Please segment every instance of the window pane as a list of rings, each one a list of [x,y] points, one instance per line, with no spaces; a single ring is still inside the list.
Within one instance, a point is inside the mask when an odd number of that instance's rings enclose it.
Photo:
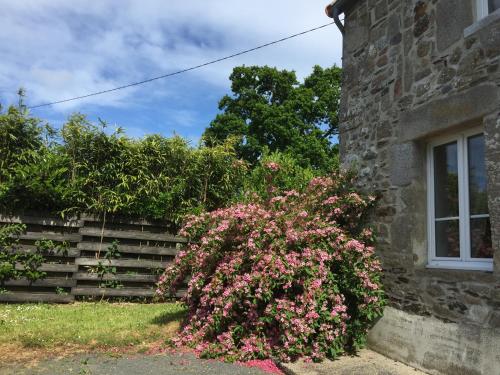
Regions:
[[[488,214],[487,189],[487,183],[485,163],[485,153],[484,136],[481,134],[468,138],[468,163],[469,185],[469,195],[470,213],[471,215]]]
[[[488,0],[489,13],[491,13],[498,9],[500,9],[500,0]]]
[[[447,144],[438,146],[434,148],[434,178],[435,200],[435,218],[455,217],[459,215],[458,182],[457,142]]]
[[[460,258],[460,247],[459,224],[459,220],[448,220],[446,221],[440,221],[435,223],[436,252],[436,257],[453,257]]]
[[[471,251],[471,258],[493,258],[493,251],[491,237],[491,227],[489,218],[474,218],[470,220]]]

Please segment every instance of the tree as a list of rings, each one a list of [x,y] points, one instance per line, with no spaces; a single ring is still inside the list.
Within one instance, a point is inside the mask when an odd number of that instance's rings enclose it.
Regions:
[[[332,143],[332,139],[338,132],[338,112],[340,92],[341,69],[336,66],[324,69],[316,65],[311,75],[306,78],[302,84],[298,82],[295,72],[264,66],[234,67],[231,77],[233,96],[226,95],[219,101],[219,109],[223,112],[218,114],[205,131],[204,138],[207,144],[219,143],[232,136],[239,137],[240,141],[237,147],[239,156],[254,165],[267,147],[270,152],[281,151],[294,156],[302,166],[309,166],[317,169],[330,170],[337,162],[337,147]]]

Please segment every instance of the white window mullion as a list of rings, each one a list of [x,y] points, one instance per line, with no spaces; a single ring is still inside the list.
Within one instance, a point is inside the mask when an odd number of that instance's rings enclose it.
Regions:
[[[461,218],[458,216],[456,217],[451,217],[439,218],[435,219],[435,222],[445,221],[454,220],[458,220]]]
[[[462,156],[462,160],[460,162],[461,168],[458,170],[462,172],[462,177],[459,177],[461,193],[459,190],[460,204],[459,208],[460,222],[460,229],[463,235],[461,235],[461,256],[464,261],[471,261],[470,228],[470,217],[469,196],[468,155],[468,144],[466,136],[462,136],[460,140],[461,146],[460,148]]]
[[[480,20],[485,17],[489,14],[488,1],[489,0],[476,0],[476,15],[477,21]]]
[[[459,217],[459,227],[460,249],[460,260],[463,261],[467,260],[465,248],[466,240],[466,232],[464,216],[465,196],[465,186],[464,182],[465,178],[464,158],[465,158],[463,137],[460,137],[457,141],[457,151],[458,173],[458,183]]]
[[[484,218],[488,218],[491,216],[488,214],[478,214],[476,215],[470,215],[470,219]]]
[[[428,259],[432,262],[435,258],[436,254],[435,249],[435,222],[434,189],[434,164],[433,149],[432,145],[428,145],[427,150],[427,196],[428,230],[428,234],[427,238],[428,242]]]

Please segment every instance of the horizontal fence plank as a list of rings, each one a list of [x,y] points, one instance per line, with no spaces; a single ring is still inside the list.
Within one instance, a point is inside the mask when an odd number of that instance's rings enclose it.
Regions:
[[[98,228],[84,228],[86,227],[80,229],[81,236],[96,237],[100,238],[101,236],[106,238],[127,239],[143,240],[154,241],[173,242],[180,243],[186,243],[187,239],[183,237],[170,234],[166,234],[147,232],[143,231],[121,230],[102,230]]]
[[[77,233],[64,233],[42,232],[27,232],[19,236],[20,239],[27,240],[49,240],[63,242],[63,241],[72,242],[77,242],[81,241],[81,235]]]
[[[121,253],[142,254],[152,255],[169,256],[174,256],[178,253],[178,249],[171,247],[140,246],[128,245],[122,245],[118,244],[118,249]],[[98,251],[105,252],[108,247],[112,245],[112,243],[86,242],[80,242],[77,246],[79,250],[92,251]]]
[[[83,221],[74,218],[66,220],[60,218],[48,217],[42,217],[18,215],[12,216],[4,215],[0,214],[0,223],[11,224],[27,224],[47,226],[64,227],[78,228],[83,226]]]
[[[74,264],[61,264],[43,263],[38,269],[39,271],[46,272],[64,272],[69,273],[76,272],[78,269],[78,265]],[[19,270],[24,270],[24,268],[21,264],[16,264],[16,269]]]
[[[84,287],[80,286],[72,289],[72,295],[77,296],[97,296],[120,297],[153,297],[155,294],[155,289],[137,288],[108,288]]]
[[[38,302],[61,303],[70,303],[74,301],[74,296],[70,294],[65,295],[61,294],[51,293],[40,293],[18,292],[9,292],[0,294],[0,302],[22,303],[23,302]]]
[[[35,281],[31,283],[28,279],[23,278],[16,280],[10,280],[5,282],[5,286],[23,286],[30,287],[28,286],[37,287],[72,287],[76,286],[76,280],[67,278],[46,278]]]
[[[125,282],[144,282],[157,283],[158,277],[154,275],[142,274],[108,274],[103,276],[102,280],[107,281],[111,280],[115,280]],[[98,275],[94,273],[82,272],[78,272],[73,275],[73,279],[80,281],[98,281],[102,279]]]
[[[166,224],[163,222],[157,221],[159,222],[150,221],[143,219],[129,219],[121,217],[115,217],[109,218],[108,216],[106,222],[116,224],[118,224],[144,226],[166,227]],[[102,217],[91,215],[82,215],[80,219],[84,222],[89,222],[98,223],[102,226]]]
[[[100,264],[107,265],[119,267],[144,268],[163,268],[167,266],[170,262],[164,262],[145,260],[121,259],[113,259],[109,261],[103,258],[102,259],[88,258],[79,258],[75,260],[75,264],[82,266],[96,266]]]
[[[75,296],[94,296],[117,297],[154,297],[156,293],[155,289],[131,288],[106,288],[84,287],[77,287],[72,289],[72,294]],[[175,297],[180,298],[184,296],[187,290],[180,290],[176,292]]]
[[[47,254],[48,253],[44,253],[41,255],[51,257],[62,257],[75,258],[79,256],[80,254],[80,250],[76,248],[69,248],[65,254],[56,252],[55,251],[51,251]],[[37,248],[37,247],[33,245],[28,245],[20,244],[16,250],[17,253],[23,253],[23,254],[36,252]]]

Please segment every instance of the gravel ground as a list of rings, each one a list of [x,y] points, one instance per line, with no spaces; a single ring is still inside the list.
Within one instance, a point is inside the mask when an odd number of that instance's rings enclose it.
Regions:
[[[287,373],[297,375],[424,375],[425,373],[395,361],[369,350],[361,350],[357,356],[345,356],[333,361],[325,361],[321,363],[306,363],[302,361],[283,365]]]
[[[19,366],[6,368],[0,368],[0,375],[119,375],[134,375],[138,374],[145,375],[175,375],[179,374],[192,375],[204,375],[208,374],[227,375],[262,375],[266,373],[258,369],[248,368],[234,364],[229,364],[216,361],[198,359],[190,354],[164,354],[152,356],[124,356],[117,358],[106,355],[80,355],[58,360],[50,360],[41,362],[34,368],[19,368]]]

